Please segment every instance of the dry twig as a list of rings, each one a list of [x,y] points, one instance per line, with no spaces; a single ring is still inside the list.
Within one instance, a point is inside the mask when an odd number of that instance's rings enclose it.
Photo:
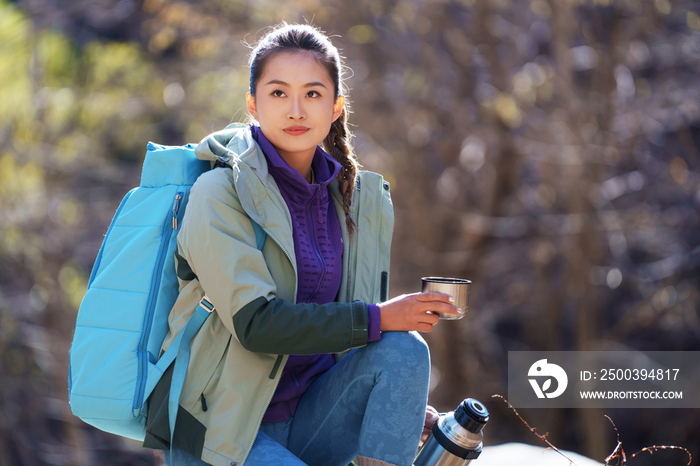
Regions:
[[[619,432],[611,418],[606,415],[605,416],[610,422],[612,424],[617,436],[617,444],[615,448],[611,454],[604,460],[607,466],[611,460],[616,459],[618,460],[615,466],[622,466],[626,465],[627,459],[619,437]]]
[[[605,417],[612,423],[617,435],[617,445],[614,451],[606,458],[605,462],[606,466],[611,459],[619,459],[615,466],[625,466],[627,463],[627,459],[623,449],[622,444],[619,438],[619,433],[614,423],[610,417],[606,415]],[[690,465],[692,461],[692,455],[686,448],[677,446],[658,445],[652,445],[654,446],[645,447],[639,451],[631,455],[630,460],[642,452],[648,452],[652,455],[655,451],[669,449],[676,449],[685,451],[689,455],[689,460],[686,466]]]
[[[690,452],[686,448],[678,446],[672,446],[662,445],[658,446],[654,445],[649,447],[645,447],[639,451],[630,456],[630,459],[634,457],[643,452],[649,452],[650,455],[659,450],[672,449],[677,449],[685,451],[689,455],[689,460],[686,466],[690,465],[692,461],[692,456]]]
[[[506,402],[511,409],[522,422],[526,425],[529,430],[548,445],[549,445],[549,448],[555,451],[568,460],[570,465],[577,465],[574,461],[569,458],[550,442],[546,439],[548,432],[542,435],[541,435],[536,432],[536,428],[532,427],[528,424],[511,404],[501,395],[496,394],[491,396],[501,398],[505,402]]]
[[[613,421],[609,416],[605,415],[612,425],[616,433],[617,441],[617,445],[613,451],[604,461],[605,466],[627,466],[627,457],[622,446],[620,439],[619,432]],[[516,415],[528,428],[534,434],[548,445],[552,449],[571,462],[570,465],[575,465],[576,463],[565,455],[551,443],[546,438],[548,433],[541,435],[536,432],[536,428],[530,426],[510,403],[501,395],[496,394],[491,396],[501,398],[513,411]],[[689,460],[686,466],[690,465],[692,461],[692,456],[689,450],[683,447],[677,446],[659,445],[661,446],[654,445],[644,448],[630,456],[629,459],[631,459],[643,452],[648,452],[650,455],[659,450],[673,449],[682,450],[688,454]],[[613,460],[618,460],[614,465],[609,462]]]

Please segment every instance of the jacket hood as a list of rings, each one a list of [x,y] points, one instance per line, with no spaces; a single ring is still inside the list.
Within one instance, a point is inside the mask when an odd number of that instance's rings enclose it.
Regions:
[[[243,123],[232,123],[222,130],[212,133],[204,138],[195,148],[195,155],[201,160],[210,161],[213,165],[218,161],[234,168],[243,159],[264,177],[268,173],[267,161],[265,157],[266,150],[273,164],[288,169],[290,178],[304,179],[280,157],[276,151],[263,135],[263,144],[267,144],[267,148],[259,147],[262,145],[257,143],[252,133],[253,128]],[[339,163],[319,147],[313,161],[313,167],[317,174],[323,177],[318,181],[324,188],[335,179],[342,167]]]
[[[207,136],[196,146],[195,151],[196,156],[201,160],[209,161],[213,164],[218,161],[230,166],[236,165],[242,158],[250,153],[255,151],[256,145],[251,135],[247,125],[242,123],[234,123],[221,130],[213,133]]]

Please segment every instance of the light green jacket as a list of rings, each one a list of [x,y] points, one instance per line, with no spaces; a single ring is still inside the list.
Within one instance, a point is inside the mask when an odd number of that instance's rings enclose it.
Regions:
[[[195,425],[192,431],[203,435],[202,461],[218,466],[243,465],[250,451],[289,354],[336,353],[338,359],[350,348],[367,345],[367,303],[377,303],[387,299],[390,248],[394,219],[388,184],[379,174],[363,171],[358,174],[349,214],[357,226],[353,240],[349,238],[337,179],[329,184],[342,232],[343,246],[343,267],[338,303],[296,305],[297,276],[291,215],[267,166],[266,158],[245,124],[235,124],[205,138],[196,148],[197,158],[225,162],[230,167],[214,169],[202,175],[193,186],[178,240],[177,262],[180,294],[170,316],[170,332],[164,344],[164,350],[183,328],[205,293],[216,308],[193,340],[191,358],[181,398],[177,426]],[[274,333],[279,353],[261,351],[269,347],[246,345],[246,338],[257,331]],[[272,315],[277,327],[253,327],[253,315],[276,302]],[[262,251],[258,250],[251,219],[260,225],[268,236]],[[149,406],[149,420],[155,411],[163,407]],[[288,347],[295,352],[284,353]]]

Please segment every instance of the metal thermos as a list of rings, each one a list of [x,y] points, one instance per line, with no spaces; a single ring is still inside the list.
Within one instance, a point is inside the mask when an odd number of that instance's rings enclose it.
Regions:
[[[489,413],[483,404],[471,397],[462,401],[455,411],[440,416],[438,420],[433,426],[431,434],[421,448],[414,462],[414,466],[466,466],[481,453],[483,435],[482,430],[489,418]]]

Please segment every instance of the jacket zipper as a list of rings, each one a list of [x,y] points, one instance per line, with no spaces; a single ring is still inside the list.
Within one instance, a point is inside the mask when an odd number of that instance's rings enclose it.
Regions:
[[[132,410],[139,409],[142,407],[146,383],[148,366],[146,347],[150,334],[156,301],[155,296],[160,285],[161,277],[165,259],[165,254],[172,235],[172,230],[177,229],[177,216],[179,212],[180,201],[184,192],[178,192],[175,197],[172,210],[172,223],[168,217],[163,225],[163,230],[161,236],[161,242],[157,260],[157,267],[155,273],[155,279],[152,283],[145,318],[144,330],[137,350],[138,358],[138,393],[133,406]],[[170,228],[170,234],[167,233]]]
[[[315,189],[317,189],[317,197],[316,195],[317,203],[317,208],[318,220],[320,224],[324,224],[324,219],[322,213],[322,209],[321,205],[322,199],[321,187],[319,186]]]
[[[261,227],[265,233],[275,241],[280,249],[284,252],[285,255],[288,259],[294,270],[295,279],[294,296],[294,302],[296,303],[297,296],[298,280],[298,273],[297,268],[288,251],[283,247],[281,243],[271,232],[266,229],[261,224]],[[278,355],[277,359],[270,374],[269,378],[274,379],[281,364],[284,355]]]
[[[289,253],[282,245],[280,241],[276,239],[274,235],[270,234],[270,232],[266,230],[266,232],[277,244],[284,253],[292,265],[295,273],[294,303],[297,298],[298,278],[298,272],[294,262]],[[274,380],[284,355],[278,355],[277,359],[273,368],[271,375]],[[263,414],[259,419],[254,433],[253,438],[257,437],[262,422],[262,418],[264,415],[264,411]],[[273,390],[267,400],[266,405],[268,406],[279,384],[280,379],[278,379]],[[252,449],[252,443],[243,460],[244,464],[250,453],[250,449]],[[356,188],[359,194],[360,188],[360,179],[358,175],[357,179],[357,186]],[[348,269],[350,269],[351,261],[348,261]],[[352,243],[349,243],[349,248],[352,248]],[[359,201],[356,201],[358,206],[360,205]]]
[[[372,281],[373,286],[372,289],[372,295],[376,297],[377,279],[380,274],[379,267],[380,248],[381,246],[380,234],[377,237],[377,243],[375,257],[374,279]],[[383,195],[382,191],[383,187],[383,179],[380,175],[379,180],[379,195],[378,197],[379,203],[377,211],[377,219],[376,223],[378,232],[381,232],[382,226],[382,217]],[[381,284],[380,286],[380,299],[381,297]]]
[[[355,239],[354,241],[350,241],[348,249],[348,264],[347,277],[354,277],[356,268],[357,258],[356,246],[359,240]],[[361,180],[358,175],[356,189],[353,195],[353,202],[356,206],[356,218],[359,223],[360,216],[360,207],[361,203],[359,197],[361,194]],[[354,297],[355,281],[352,282],[352,290],[350,287],[350,280],[348,280],[347,289],[348,298],[351,302]],[[359,225],[356,224],[357,228],[355,232],[356,237],[359,233]]]
[[[288,251],[284,248],[279,240],[264,227],[261,224],[261,227],[265,233],[275,241],[280,249],[284,252],[285,255],[288,259],[294,270],[295,277],[294,298],[294,302],[296,302],[297,295],[298,279],[297,277],[298,273],[295,263],[292,259]],[[270,379],[274,379],[280,367],[284,355],[278,355],[269,377]]]
[[[321,284],[325,276],[326,270],[325,263],[322,256],[318,250],[318,246],[317,241],[315,234],[311,234],[312,240],[312,247],[318,259],[321,266],[321,274],[314,291],[307,302],[313,302],[313,300],[316,296],[321,286]],[[309,221],[309,225],[314,225],[311,211],[310,207],[313,200],[308,204],[307,209],[307,216]],[[320,206],[319,208],[319,224],[322,217]]]
[[[295,279],[294,294],[294,302],[296,303],[297,298],[298,278],[298,271],[295,263],[286,248],[283,247],[281,242],[269,231],[265,227],[261,225],[261,227],[267,234],[270,237],[275,241],[288,259],[294,270]],[[270,379],[275,379],[279,370],[282,365],[282,361],[285,355],[278,355],[270,375]],[[279,384],[281,378],[278,378],[273,389],[267,399],[265,405],[268,406]],[[264,413],[259,417],[253,437],[255,439],[260,429]],[[243,460],[243,464],[246,461],[252,448],[252,442]]]

